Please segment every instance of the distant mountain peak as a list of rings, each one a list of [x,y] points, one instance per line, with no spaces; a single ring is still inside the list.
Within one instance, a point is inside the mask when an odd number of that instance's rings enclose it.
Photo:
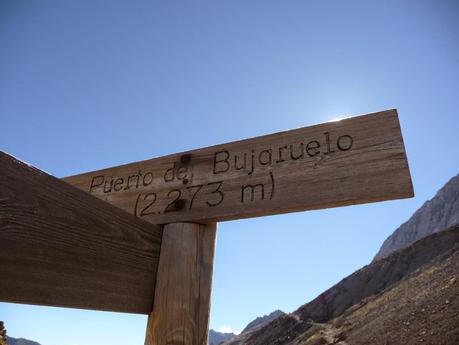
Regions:
[[[386,257],[392,253],[408,246],[416,241],[429,235],[452,227],[459,224],[459,174],[449,180],[437,193],[432,199],[425,202],[422,207],[418,209],[408,221],[403,224],[390,235],[384,242],[373,261]]]
[[[286,314],[282,311],[280,310],[276,310],[271,313],[270,314],[259,317],[258,317],[247,325],[241,333],[244,333],[266,324],[270,322],[280,316]]]
[[[9,335],[7,339],[8,341],[8,345],[40,345],[38,342],[32,341],[22,338],[17,338],[9,337]]]
[[[236,336],[236,334],[232,333],[225,333],[216,331],[212,329],[210,329],[209,334],[208,344],[211,345],[218,345],[223,342],[232,338]]]
[[[280,316],[285,315],[285,313],[280,310],[276,310],[265,316],[258,317],[247,325],[242,332],[238,335],[231,333],[225,333],[217,332],[211,329],[209,332],[209,338],[208,345],[225,345],[238,344],[250,334],[254,331],[266,325]]]

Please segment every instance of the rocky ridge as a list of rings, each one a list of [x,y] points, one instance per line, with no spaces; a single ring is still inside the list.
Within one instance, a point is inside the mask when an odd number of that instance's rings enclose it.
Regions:
[[[209,338],[208,345],[221,345],[238,344],[249,336],[253,331],[262,327],[269,323],[275,319],[280,316],[285,315],[285,313],[280,310],[277,310],[269,314],[259,317],[258,317],[247,325],[242,332],[238,335],[231,333],[223,333],[217,332],[211,329],[209,333]]]
[[[405,247],[426,236],[449,228],[455,225],[459,224],[459,174],[448,181],[437,193],[432,199],[425,202],[422,207],[418,209],[408,221],[395,230],[393,234],[386,239],[373,260],[378,260],[387,256],[395,251]]]

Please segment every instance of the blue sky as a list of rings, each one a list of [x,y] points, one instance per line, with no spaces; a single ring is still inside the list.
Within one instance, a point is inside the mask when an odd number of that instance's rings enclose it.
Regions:
[[[279,309],[290,312],[371,260],[385,238],[451,177],[459,172],[459,147],[457,140],[459,125],[459,1],[122,1],[4,1],[0,1],[0,148],[58,177],[66,176],[181,151],[327,121],[336,118],[392,108],[398,108],[416,194],[413,199],[220,223],[219,228],[212,300],[211,327],[240,329],[257,316]],[[146,316],[0,303],[0,320],[5,320],[10,336],[31,338],[45,345],[74,345],[143,344]]]

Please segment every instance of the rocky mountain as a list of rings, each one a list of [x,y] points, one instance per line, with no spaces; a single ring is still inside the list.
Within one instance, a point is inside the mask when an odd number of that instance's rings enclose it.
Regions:
[[[247,332],[263,326],[267,324],[275,319],[280,316],[285,315],[284,311],[279,310],[277,310],[267,315],[261,316],[263,317],[258,317],[247,325],[241,333],[245,333]]]
[[[433,234],[418,241],[406,248],[397,251],[360,269],[291,314],[281,316],[263,327],[258,328],[242,341],[234,344],[255,345],[362,345],[366,344],[379,345],[393,344],[416,345],[420,344],[443,345],[459,344],[459,225],[451,229]]]
[[[21,338],[15,339],[17,338],[8,337],[8,345],[41,345],[37,342],[36,342]]]
[[[250,334],[255,330],[260,328],[269,323],[275,319],[280,316],[285,315],[285,313],[279,310],[277,310],[269,314],[259,317],[258,317],[247,325],[242,332],[238,335],[231,333],[225,333],[217,332],[211,329],[209,333],[209,345],[220,345],[238,344]]]
[[[281,316],[286,315],[285,313],[279,310],[275,311],[262,317],[257,317],[254,321],[250,322],[240,334],[222,343],[221,345],[236,345],[245,344],[245,342],[253,333],[262,328],[276,319]]]
[[[218,345],[225,341],[226,340],[228,340],[236,336],[236,334],[232,333],[225,333],[214,331],[212,328],[209,332],[208,345]]]
[[[373,260],[378,260],[389,255],[395,251],[405,247],[420,239],[433,233],[447,229],[459,223],[459,174],[450,180],[447,184],[438,191],[434,198],[424,203],[422,207],[416,211],[412,217],[407,222],[403,224],[390,236],[386,239],[379,251]]]

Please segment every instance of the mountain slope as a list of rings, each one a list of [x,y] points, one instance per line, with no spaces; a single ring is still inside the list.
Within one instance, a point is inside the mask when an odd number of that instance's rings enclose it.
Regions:
[[[447,229],[459,223],[459,174],[444,185],[431,200],[425,202],[423,206],[415,212],[413,216],[405,223],[400,226],[393,234],[386,239],[379,251],[373,260],[378,260],[397,250],[405,247],[420,239],[433,233]]]
[[[402,344],[406,345],[415,344],[458,344],[459,338],[459,288],[457,283],[459,268],[459,251],[457,247],[443,257],[439,257],[431,264],[427,265],[387,291],[367,299],[344,313],[341,317],[334,321],[334,326],[340,329],[342,339],[351,344]]]
[[[429,236],[402,250],[398,251],[359,270],[291,314],[279,317],[269,324],[253,332],[249,337],[239,344],[250,345],[268,345],[371,344],[425,344],[446,345],[459,343],[459,284],[457,283],[459,271],[459,225],[452,229]]]
[[[41,345],[37,342],[36,342],[21,338],[15,339],[17,338],[8,337],[8,345]]]

